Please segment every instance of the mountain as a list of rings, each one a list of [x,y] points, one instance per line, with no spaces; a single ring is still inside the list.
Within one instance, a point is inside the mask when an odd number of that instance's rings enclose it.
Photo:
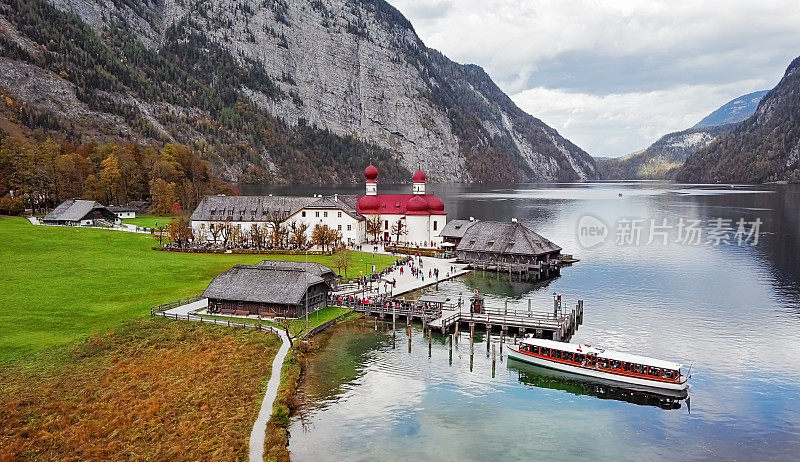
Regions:
[[[696,124],[693,128],[700,128],[717,126],[740,122],[750,117],[755,111],[762,98],[767,94],[768,90],[762,90],[739,97],[727,103],[711,113]]]
[[[754,113],[759,102],[768,91],[759,91],[739,97],[725,104],[704,118],[697,124],[689,129],[665,135],[647,148],[619,158],[596,158],[599,171],[605,179],[671,179],[689,156],[709,145],[721,135],[735,130],[737,124]]]
[[[800,182],[800,56],[789,65],[780,82],[762,99],[753,115],[737,126],[732,132],[719,136],[713,143],[689,157],[676,176],[679,181],[713,183],[758,183],[778,181]]]
[[[731,124],[722,126],[702,128],[691,128],[683,131],[671,133],[663,136],[646,149],[629,154],[619,158],[600,158],[596,159],[598,167],[604,179],[635,179],[650,180],[671,178],[677,170],[690,155],[711,143],[719,134],[729,132],[732,128]]]
[[[360,181],[363,168],[370,160],[378,166],[383,181],[406,180],[420,165],[434,181],[496,181],[577,180],[597,177],[594,159],[541,121],[520,110],[479,66],[457,64],[422,42],[407,19],[383,0],[55,0],[51,1],[0,0],[0,88],[13,100],[22,100],[22,108],[0,110],[0,127],[12,125],[64,134],[70,141],[92,136],[155,143],[177,142],[191,147],[208,159],[217,173],[227,180],[320,183]]]

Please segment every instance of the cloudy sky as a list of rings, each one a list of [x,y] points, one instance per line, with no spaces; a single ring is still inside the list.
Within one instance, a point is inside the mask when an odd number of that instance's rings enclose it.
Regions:
[[[617,157],[646,147],[663,134],[691,127],[711,111],[734,98],[753,91],[773,88],[792,59],[800,55],[800,1],[651,0],[628,1],[606,0],[388,0],[408,18],[428,46],[440,50],[456,62],[480,64],[506,93],[523,109],[546,122],[592,155]]]

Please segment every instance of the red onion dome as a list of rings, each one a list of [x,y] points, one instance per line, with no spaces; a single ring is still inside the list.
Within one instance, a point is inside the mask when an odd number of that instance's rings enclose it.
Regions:
[[[364,174],[367,180],[374,181],[376,180],[378,176],[378,172],[376,167],[371,164],[365,169]]]
[[[413,196],[409,201],[406,208],[408,212],[423,212],[428,210],[428,203],[423,197],[419,196]]]
[[[376,196],[365,195],[360,197],[357,202],[357,209],[361,211],[377,210],[381,206],[378,197]]]
[[[425,183],[426,179],[426,174],[420,169],[418,169],[416,173],[413,176],[413,182],[416,183]]]
[[[444,211],[444,205],[443,201],[439,198],[435,196],[429,195],[425,196],[428,204],[429,210],[434,211]]]

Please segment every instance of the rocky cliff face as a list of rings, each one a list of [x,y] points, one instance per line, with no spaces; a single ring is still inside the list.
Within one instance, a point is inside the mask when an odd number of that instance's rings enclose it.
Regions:
[[[681,181],[716,183],[757,183],[779,181],[800,182],[800,56],[790,64],[780,82],[761,101],[755,113],[732,131],[719,137],[707,147],[690,156],[677,174],[677,179]]]
[[[35,99],[20,80],[0,77],[1,86],[43,114],[52,114],[59,129],[76,133],[89,128],[113,135],[191,143],[208,154],[215,166],[231,179],[286,179],[290,181],[360,181],[359,173],[370,158],[377,161],[385,179],[401,179],[420,165],[436,181],[466,181],[577,180],[597,177],[593,159],[544,123],[518,109],[478,66],[457,64],[424,45],[404,16],[381,0],[52,0],[59,14],[37,5],[37,14],[29,14],[30,2],[2,0],[2,27],[7,31],[2,67],[25,73],[38,82]],[[73,99],[69,105],[84,108],[78,120],[59,103]],[[48,29],[66,21],[71,27],[39,36],[36,29]],[[100,63],[79,54],[109,54]],[[86,65],[100,66],[104,72],[86,71]],[[308,164],[302,172],[296,167],[301,161]]]

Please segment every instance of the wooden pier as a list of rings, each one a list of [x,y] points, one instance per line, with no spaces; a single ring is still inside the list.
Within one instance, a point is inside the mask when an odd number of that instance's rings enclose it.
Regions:
[[[428,296],[418,301],[411,301],[395,298],[383,298],[369,301],[345,299],[341,300],[331,300],[331,304],[346,306],[357,312],[383,319],[391,317],[393,321],[402,318],[408,323],[417,319],[430,329],[439,330],[443,333],[453,332],[458,333],[460,327],[469,327],[471,332],[477,327],[482,328],[489,333],[497,331],[504,335],[511,333],[521,336],[531,334],[538,338],[552,339],[558,341],[569,341],[583,321],[583,301],[579,300],[573,310],[565,311],[559,299],[552,312],[531,311],[529,302],[527,311],[513,307],[491,307],[481,306],[477,309],[472,305],[467,306],[448,302],[444,297]]]

